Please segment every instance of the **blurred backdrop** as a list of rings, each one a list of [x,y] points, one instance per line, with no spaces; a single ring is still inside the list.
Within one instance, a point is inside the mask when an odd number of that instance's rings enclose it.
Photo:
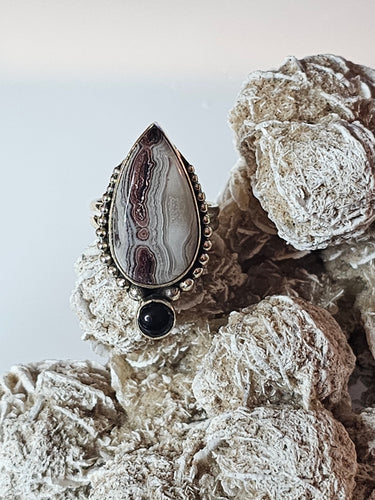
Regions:
[[[227,114],[248,72],[257,69],[267,69],[279,66],[287,55],[302,56],[319,53],[334,53],[375,68],[373,19],[375,14],[375,3],[370,0],[262,0],[216,1],[144,0],[0,0],[0,164],[2,201],[0,319],[0,373],[12,365],[47,358],[97,358],[82,341],[78,322],[69,307],[69,296],[74,283],[73,263],[87,244],[94,240],[94,231],[89,222],[89,205],[106,187],[112,168],[124,158],[136,138],[151,121],[158,121],[179,149],[196,168],[209,199],[214,200],[226,181],[229,170],[237,159],[232,134],[227,124]]]

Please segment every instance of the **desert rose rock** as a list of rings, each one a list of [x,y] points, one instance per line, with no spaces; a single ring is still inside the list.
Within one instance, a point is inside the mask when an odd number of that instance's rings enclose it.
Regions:
[[[108,359],[105,367],[90,362],[48,361],[12,368],[0,385],[0,497],[6,500],[36,499],[181,500],[269,499],[366,500],[375,496],[374,467],[373,362],[363,330],[372,349],[375,344],[373,291],[375,247],[372,222],[375,216],[375,71],[332,55],[302,58],[289,58],[278,70],[251,73],[229,117],[241,155],[218,202],[222,211],[216,220],[208,266],[192,290],[175,302],[176,325],[163,341],[148,340],[140,333],[136,318],[140,303],[116,283],[94,245],[85,250],[76,265],[77,279],[71,302],[91,347]],[[198,235],[189,227],[196,215],[193,197],[173,160],[171,180],[187,213],[181,213],[181,205],[166,206],[160,193],[154,193],[153,162],[159,166],[162,178],[168,177],[160,153],[170,146],[148,136],[145,143],[131,152],[129,165],[146,197],[141,207],[125,203],[132,190],[125,177],[119,180],[113,208],[117,227],[112,236],[124,231],[116,247],[118,263],[138,283],[143,283],[140,262],[153,263],[157,280],[171,280],[181,272],[171,256],[176,250],[184,267],[190,265]],[[164,249],[156,229],[165,222],[171,230],[178,214],[178,231],[169,235]],[[144,256],[130,260],[147,239],[147,252],[155,247],[155,262]],[[138,154],[151,160],[145,179],[137,169]]]
[[[230,121],[235,132],[239,150],[247,162],[252,191],[275,225],[281,237],[296,248],[302,250],[318,249],[363,234],[375,218],[374,119],[374,71],[351,63],[338,56],[313,56],[300,60],[290,57],[278,70],[252,73],[245,84],[230,115]]]

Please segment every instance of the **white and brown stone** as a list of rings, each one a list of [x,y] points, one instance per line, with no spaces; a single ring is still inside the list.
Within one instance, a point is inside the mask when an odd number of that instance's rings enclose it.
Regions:
[[[110,245],[112,256],[122,273],[133,283],[142,287],[156,288],[173,284],[180,280],[189,270],[195,261],[200,244],[200,220],[195,195],[187,172],[181,157],[158,125],[152,124],[140,137],[123,163],[111,206],[109,227]]]

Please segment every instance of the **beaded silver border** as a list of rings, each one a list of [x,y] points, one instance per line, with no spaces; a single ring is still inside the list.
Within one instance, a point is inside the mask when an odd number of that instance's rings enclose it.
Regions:
[[[147,292],[158,292],[170,301],[178,300],[181,292],[189,292],[194,286],[195,280],[200,278],[209,260],[208,252],[212,249],[211,237],[213,233],[205,195],[201,188],[195,169],[187,161],[175,146],[170,143],[185,168],[186,173],[194,194],[201,225],[201,234],[200,243],[195,260],[183,276],[175,282],[159,287],[150,287],[133,284],[123,273],[116,263],[110,251],[110,245],[109,222],[113,197],[116,191],[122,169],[126,163],[134,145],[131,149],[125,160],[118,166],[114,168],[106,191],[100,199],[95,202],[94,209],[100,214],[92,216],[96,228],[96,234],[98,238],[97,246],[101,253],[100,260],[106,265],[109,275],[115,278],[118,286],[129,290],[129,295],[136,300],[142,300]],[[151,124],[149,128],[155,124]]]

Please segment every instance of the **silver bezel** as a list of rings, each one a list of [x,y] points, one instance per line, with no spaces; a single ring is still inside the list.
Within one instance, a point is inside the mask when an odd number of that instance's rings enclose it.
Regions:
[[[184,169],[194,199],[198,222],[200,226],[200,240],[194,257],[188,269],[174,280],[168,283],[161,285],[146,285],[138,283],[133,280],[126,275],[117,261],[113,251],[112,238],[112,221],[113,203],[119,184],[120,179],[126,167],[130,156],[133,152],[142,136],[153,126],[161,127],[153,123],[141,134],[130,150],[124,161],[117,167],[113,170],[108,187],[102,198],[98,201],[96,206],[101,215],[94,217],[95,222],[98,227],[97,234],[99,239],[98,243],[98,247],[101,251],[101,258],[107,267],[111,269],[111,276],[119,278],[117,281],[120,287],[125,287],[131,284],[139,288],[152,291],[159,290],[166,296],[168,295],[168,290],[177,286],[182,291],[189,291],[192,287],[185,284],[185,280],[194,281],[200,277],[202,273],[194,270],[204,268],[208,262],[209,257],[207,253],[210,249],[212,230],[210,223],[210,219],[207,213],[208,209],[204,194],[198,181],[198,177],[193,166],[189,164],[180,152],[170,141],[164,132],[163,132],[169,144],[175,153]],[[116,273],[112,272],[114,267],[117,271]]]
[[[173,313],[174,320],[172,325],[168,332],[162,336],[157,337],[153,337],[149,336],[143,332],[140,327],[139,329],[142,335],[148,339],[157,341],[165,338],[170,334],[176,323],[176,314],[174,309],[172,305],[168,300],[164,300],[161,298],[153,298],[151,297],[144,301],[143,301],[137,311],[136,321],[139,326],[139,318],[140,312],[143,306],[147,305],[149,303],[161,303],[165,305],[171,309]]]

